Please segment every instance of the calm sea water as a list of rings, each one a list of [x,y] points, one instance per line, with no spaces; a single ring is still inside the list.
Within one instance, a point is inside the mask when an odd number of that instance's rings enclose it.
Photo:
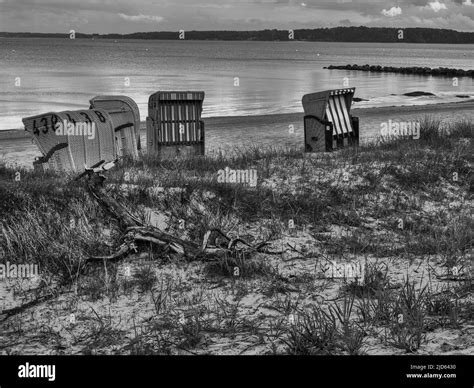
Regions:
[[[458,101],[456,95],[463,94],[474,96],[474,81],[470,78],[460,78],[458,86],[454,87],[451,78],[437,78],[411,75],[381,74],[322,69],[326,65],[347,63],[405,66],[453,67],[467,69],[474,68],[474,45],[424,45],[369,43],[290,42],[161,41],[57,39],[10,39],[0,39],[0,130],[22,128],[21,118],[44,112],[88,107],[88,100],[97,94],[124,94],[136,99],[143,119],[147,116],[147,96],[158,90],[204,90],[206,94],[203,116],[256,115],[260,114],[297,112],[302,110],[301,98],[306,93],[332,88],[344,87],[344,78],[349,77],[349,86],[357,87],[356,96],[370,101],[357,103],[361,107],[371,106],[403,105]],[[437,97],[403,97],[403,93],[419,90],[435,93]]]

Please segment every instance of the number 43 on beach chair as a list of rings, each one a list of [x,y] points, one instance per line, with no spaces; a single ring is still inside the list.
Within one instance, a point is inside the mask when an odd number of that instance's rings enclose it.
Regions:
[[[319,152],[330,151],[350,145],[358,145],[359,141],[359,118],[350,116],[350,110],[353,98],[355,92],[355,88],[330,90],[304,95],[302,101],[305,113],[304,122],[305,152]]]
[[[111,117],[105,110],[95,109],[89,110],[50,112],[22,119],[26,130],[29,133],[43,155],[33,163],[35,170],[42,171],[51,170],[65,172],[74,172],[79,173],[101,161],[109,162],[117,158],[116,148],[114,144],[114,130]]]

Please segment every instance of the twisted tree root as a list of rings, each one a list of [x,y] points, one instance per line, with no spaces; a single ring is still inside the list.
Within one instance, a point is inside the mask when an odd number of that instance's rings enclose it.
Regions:
[[[120,228],[124,233],[121,239],[122,243],[115,253],[109,256],[91,257],[86,261],[95,261],[100,260],[117,261],[123,259],[133,251],[137,252],[137,243],[149,243],[183,256],[190,261],[196,260],[209,261],[219,260],[237,253],[255,253],[280,254],[284,252],[272,252],[267,249],[268,242],[262,242],[253,246],[241,238],[232,239],[219,229],[212,229],[206,233],[201,247],[192,242],[184,240],[169,234],[152,225],[145,225],[120,203],[109,195],[103,184],[106,178],[96,170],[91,169],[81,176],[87,176],[87,190],[93,199],[97,201],[104,211],[118,221]],[[207,241],[213,231],[221,235],[229,242],[226,248],[209,246]],[[245,245],[245,248],[236,248],[239,243]]]

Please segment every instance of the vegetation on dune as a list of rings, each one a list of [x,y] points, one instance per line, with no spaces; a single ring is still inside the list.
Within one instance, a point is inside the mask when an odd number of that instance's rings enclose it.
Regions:
[[[441,128],[439,122],[428,118],[422,122],[420,139],[393,139],[323,154],[304,154],[300,149],[256,148],[237,149],[232,155],[215,154],[203,157],[162,161],[145,155],[140,161],[124,160],[107,173],[106,189],[144,223],[152,220],[153,211],[166,216],[161,222],[168,233],[201,246],[207,230],[219,229],[229,236],[253,243],[274,242],[275,249],[294,253],[289,260],[284,254],[272,259],[260,254],[228,257],[218,262],[188,262],[175,253],[151,245],[138,247],[137,258],[146,263],[124,277],[122,263],[87,263],[88,257],[109,255],[121,237],[119,225],[86,193],[84,182],[62,174],[41,174],[0,164],[0,263],[35,263],[40,265],[41,281],[35,294],[55,297],[72,289],[77,297],[97,301],[107,298],[112,302],[136,292],[150,299],[153,312],[145,325],[134,322],[132,340],[120,348],[120,352],[139,354],[167,354],[179,349],[191,352],[205,345],[208,337],[237,338],[243,335],[255,338],[255,346],[265,346],[270,353],[313,354],[363,354],[368,337],[375,335],[376,328],[384,328],[377,335],[387,346],[407,352],[417,352],[426,342],[426,335],[437,328],[459,328],[472,318],[472,276],[468,258],[473,248],[472,202],[474,191],[473,123],[460,122]],[[433,275],[439,279],[455,278],[456,284],[440,290],[432,289],[430,281],[416,284],[412,278],[398,285],[386,265],[366,263],[364,279],[343,280],[337,300],[309,306],[304,304],[302,295],[311,300],[329,286],[308,272],[288,275],[280,266],[295,260],[348,260],[355,257],[381,260],[393,258],[410,262],[435,258],[439,264]],[[112,315],[103,315],[82,311],[93,339],[81,350],[86,353],[121,343],[124,329]],[[217,182],[218,171],[227,168],[257,170],[258,186]],[[276,314],[269,318],[241,316],[243,299],[256,294],[265,296],[265,307]],[[171,266],[185,272],[187,277],[199,279],[200,290],[166,272]],[[290,239],[312,239],[314,247],[292,245]],[[232,296],[233,300],[207,293],[214,288]],[[212,243],[218,246],[229,243],[214,235]],[[333,233],[338,227],[346,232]]]

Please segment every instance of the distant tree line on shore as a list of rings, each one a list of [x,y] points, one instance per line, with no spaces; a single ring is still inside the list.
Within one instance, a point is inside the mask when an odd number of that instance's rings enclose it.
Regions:
[[[362,27],[343,27],[310,29],[280,30],[240,31],[185,31],[183,39],[190,40],[259,41],[289,41],[293,40],[302,41],[352,42],[434,43],[469,44],[474,43],[474,32],[461,32],[453,30],[424,28],[372,28],[360,26]],[[76,33],[75,38],[98,39],[141,39],[164,40],[175,40],[180,38],[180,31],[166,32],[140,32],[128,34],[92,34]],[[16,37],[31,38],[35,37],[58,38],[69,38],[69,33],[22,33],[0,32],[0,37]]]

